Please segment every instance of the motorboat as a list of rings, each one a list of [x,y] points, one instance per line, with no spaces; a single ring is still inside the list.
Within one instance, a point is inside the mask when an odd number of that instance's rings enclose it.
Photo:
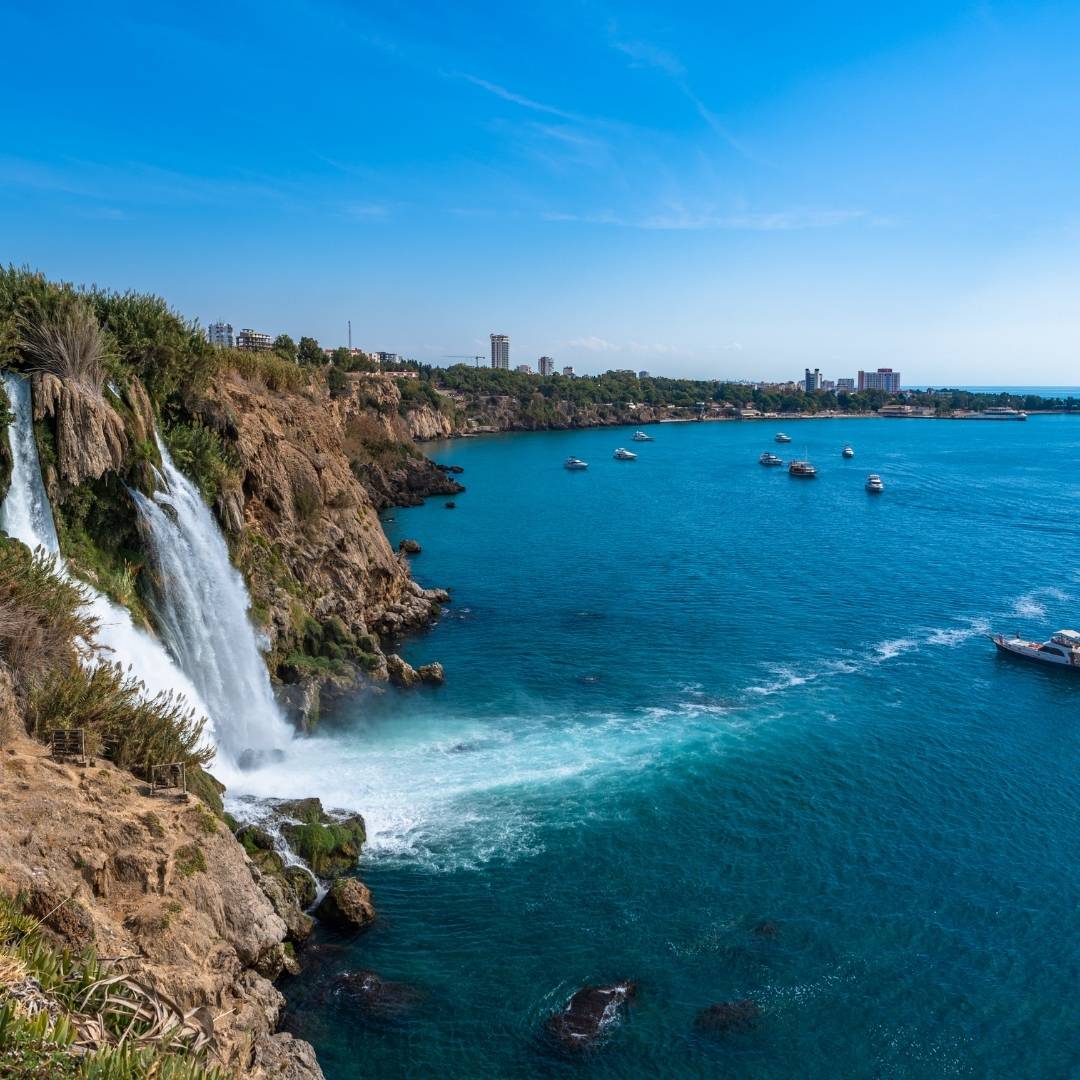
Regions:
[[[991,635],[991,639],[999,651],[1005,652],[1028,659],[1073,668],[1080,668],[1080,633],[1074,630],[1060,630],[1047,641],[1042,643],[1025,640],[1018,634],[1008,638],[1001,634]]]
[[[816,477],[816,468],[809,460],[794,460],[789,463],[788,470],[790,476],[802,478],[812,478]]]
[[[774,441],[778,443],[789,443],[792,441],[790,436],[786,435],[785,433],[779,432],[774,437]]]
[[[855,454],[854,449],[849,445],[843,448],[841,453],[843,458],[848,459],[854,458]]]
[[[870,474],[865,484],[866,490],[871,493],[882,493],[884,490],[884,485],[881,477],[877,474]]]
[[[584,470],[588,468],[588,463],[578,458],[571,456],[566,459],[564,466],[567,470],[576,471]]]
[[[760,464],[768,466],[778,466],[783,465],[783,459],[777,455],[766,451],[761,454],[759,458]]]
[[[614,452],[613,457],[617,460],[629,461],[636,460],[637,455],[634,453],[624,448],[617,448]]]
[[[971,415],[970,419],[985,420],[1003,420],[1026,421],[1028,417],[1026,412],[1005,406],[989,407]]]
[[[632,437],[632,441],[643,442],[655,441],[654,437],[641,430],[634,432]]]

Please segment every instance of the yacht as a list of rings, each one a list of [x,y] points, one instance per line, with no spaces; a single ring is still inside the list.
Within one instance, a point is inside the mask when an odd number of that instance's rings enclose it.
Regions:
[[[644,442],[655,441],[654,437],[640,430],[634,433],[632,437],[632,441]]]
[[[809,460],[794,460],[790,462],[788,467],[790,476],[804,478],[812,478],[816,477],[816,468]]]
[[[1027,421],[1027,412],[1004,406],[996,406],[987,408],[971,415],[970,419],[987,420],[1006,420]]]
[[[852,447],[848,445],[842,449],[842,457],[846,459],[851,459],[856,455]]]
[[[1002,634],[992,634],[991,639],[999,651],[1010,653],[1024,658],[1067,667],[1080,668],[1080,633],[1074,630],[1060,630],[1047,641],[1042,643],[1024,640],[1018,634],[1008,639]]]
[[[791,443],[791,437],[781,432],[775,435],[774,441],[778,443]]]
[[[572,456],[567,458],[564,464],[564,468],[573,471],[580,471],[588,468],[588,463],[578,458]]]
[[[617,448],[614,452],[614,459],[621,460],[627,461],[636,460],[636,454],[624,448]]]
[[[783,459],[777,455],[766,451],[761,454],[759,458],[760,464],[768,466],[778,466],[783,465]]]
[[[882,493],[884,490],[884,485],[881,477],[877,474],[870,474],[865,484],[866,490],[871,493]]]

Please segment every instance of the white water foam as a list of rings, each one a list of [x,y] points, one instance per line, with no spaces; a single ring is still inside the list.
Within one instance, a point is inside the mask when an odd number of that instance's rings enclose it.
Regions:
[[[5,371],[4,385],[16,419],[7,430],[14,464],[9,491],[0,509],[0,526],[10,536],[55,558],[60,572],[67,573],[60,556],[58,536],[42,478],[32,423],[32,407],[29,381]],[[143,684],[149,697],[166,692],[181,695],[200,715],[209,715],[194,685],[177,667],[159,641],[135,626],[127,610],[113,603],[102,594],[83,584],[90,598],[87,607],[100,626],[93,645],[102,659],[120,663]],[[203,737],[212,743],[215,732],[208,726]]]
[[[275,700],[255,630],[248,616],[250,601],[241,574],[232,566],[224,537],[197,489],[175,466],[165,447],[157,440],[162,462],[161,486],[152,498],[133,492],[154,570],[155,614],[165,642],[186,676],[195,684],[214,721],[221,753],[233,764],[259,764],[269,753],[283,751],[292,741],[292,734]]]

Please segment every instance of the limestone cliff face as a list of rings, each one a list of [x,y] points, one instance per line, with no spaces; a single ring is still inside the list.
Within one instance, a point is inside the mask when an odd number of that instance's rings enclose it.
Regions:
[[[104,397],[63,381],[51,374],[38,373],[33,376],[32,389],[35,421],[50,418],[54,425],[56,449],[56,466],[61,480],[73,487],[87,480],[96,480],[109,471],[118,471],[123,464],[128,448],[128,440],[123,419]]]
[[[287,928],[256,880],[261,876],[227,828],[198,802],[143,795],[146,785],[101,760],[88,769],[52,762],[43,746],[16,734],[0,757],[0,802],[5,820],[0,832],[0,888],[10,894],[25,893],[31,910],[59,942],[77,950],[92,945],[101,958],[113,958],[117,972],[143,977],[186,1008],[208,1007],[223,1061],[240,1075],[274,1079],[317,1080],[323,1076],[310,1046],[274,1029],[284,1001],[271,982],[288,958],[283,946]],[[8,693],[3,707],[13,707]]]
[[[265,616],[273,645],[295,636],[305,614],[323,622],[335,616],[355,635],[424,625],[432,616],[433,600],[412,581],[406,561],[393,552],[382,529],[372,499],[350,466],[350,424],[363,412],[359,405],[334,400],[318,380],[301,392],[270,391],[233,373],[216,376],[201,410],[201,418],[225,437],[238,461],[240,486],[223,494],[217,511],[232,536],[238,562],[246,571],[256,608]]]
[[[515,397],[507,395],[466,394],[458,391],[448,391],[446,395],[454,399],[457,422],[453,434],[465,434],[498,431],[562,430],[576,428],[649,423],[668,415],[666,411],[643,405],[631,409],[614,405],[579,405],[559,400],[539,409],[540,402],[523,404]]]

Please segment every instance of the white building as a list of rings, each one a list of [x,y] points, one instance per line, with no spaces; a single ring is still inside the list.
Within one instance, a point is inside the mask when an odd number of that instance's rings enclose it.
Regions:
[[[573,366],[568,365],[563,367],[562,373],[564,377],[571,378],[575,376],[575,371]]]
[[[901,376],[899,372],[889,368],[880,368],[873,372],[859,370],[858,375],[858,387],[859,391],[868,390],[880,390],[886,392],[898,392],[901,387]]]
[[[245,351],[270,351],[273,346],[273,337],[269,334],[258,332],[249,328],[244,328],[238,334],[236,340],[236,348]]]
[[[839,392],[854,392],[855,388],[855,378],[838,378],[836,381],[836,390]]]
[[[555,361],[549,356],[541,356],[538,360],[538,368],[540,376],[545,376],[552,375],[555,370]]]
[[[524,374],[533,374],[532,370],[531,365],[527,364],[520,364],[515,369],[516,372]]]
[[[509,335],[490,333],[491,369],[509,370]]]
[[[219,347],[231,348],[235,347],[235,339],[233,325],[225,322],[219,321],[210,324],[207,330],[207,337],[210,344]]]

